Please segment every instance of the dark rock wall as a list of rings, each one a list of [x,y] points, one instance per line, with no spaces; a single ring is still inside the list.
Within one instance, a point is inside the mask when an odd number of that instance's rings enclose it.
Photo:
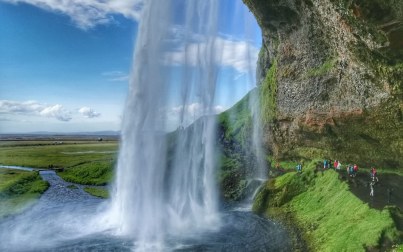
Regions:
[[[403,19],[403,1],[397,0],[243,0],[254,14],[262,30],[263,43],[258,62],[258,82],[262,91],[262,108],[266,131],[266,143],[276,159],[325,157],[338,159],[363,165],[374,165],[392,168],[403,167]],[[272,105],[264,99],[273,101]]]

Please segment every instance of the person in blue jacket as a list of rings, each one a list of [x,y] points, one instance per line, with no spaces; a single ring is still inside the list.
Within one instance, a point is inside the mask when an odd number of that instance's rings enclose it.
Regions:
[[[298,163],[298,165],[296,167],[298,173],[301,173],[302,171],[302,167],[301,163]]]

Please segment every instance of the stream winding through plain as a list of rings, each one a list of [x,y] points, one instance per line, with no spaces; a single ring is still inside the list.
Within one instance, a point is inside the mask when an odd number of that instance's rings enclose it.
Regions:
[[[81,187],[75,189],[67,187],[72,183],[65,182],[53,171],[39,171],[42,178],[50,183],[50,187],[32,207],[20,214],[0,220],[0,251],[128,251],[139,250],[131,239],[114,235],[114,230],[102,229],[102,218],[97,218],[106,208],[108,201],[90,195],[83,191]],[[260,217],[243,208],[232,207],[222,211],[221,216],[223,226],[217,231],[207,231],[200,233],[190,232],[180,237],[167,237],[163,247],[158,247],[163,251],[291,251],[291,245],[287,232],[279,225],[269,220]],[[156,251],[153,248],[145,251]]]

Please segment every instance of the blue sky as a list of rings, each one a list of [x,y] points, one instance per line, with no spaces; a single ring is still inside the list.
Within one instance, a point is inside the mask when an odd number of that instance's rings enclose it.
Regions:
[[[66,132],[119,130],[128,88],[129,76],[132,65],[132,57],[140,15],[142,0],[101,1],[97,0],[79,0],[70,2],[58,0],[0,0],[0,133],[34,132],[39,131]],[[220,41],[228,48],[234,50],[243,50],[246,45],[256,54],[260,46],[261,40],[260,31],[256,23],[240,1],[225,0],[226,8],[221,9],[219,27]],[[223,68],[218,86],[217,106],[223,109],[230,107],[254,86],[254,81],[244,68],[242,59],[233,58],[230,51],[227,61],[223,60]],[[242,13],[246,18],[239,18]]]

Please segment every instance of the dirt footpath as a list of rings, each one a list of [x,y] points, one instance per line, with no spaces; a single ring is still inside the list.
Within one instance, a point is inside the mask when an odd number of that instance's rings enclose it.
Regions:
[[[370,195],[370,185],[371,179],[369,173],[359,172],[355,178],[348,177],[346,173],[340,172],[340,178],[346,180],[350,186],[350,190],[359,198],[363,201],[368,203],[370,207],[372,207],[381,210],[387,205],[395,205],[403,211],[403,176],[388,173],[378,174],[379,181],[373,186],[374,190],[374,195],[372,198]]]

